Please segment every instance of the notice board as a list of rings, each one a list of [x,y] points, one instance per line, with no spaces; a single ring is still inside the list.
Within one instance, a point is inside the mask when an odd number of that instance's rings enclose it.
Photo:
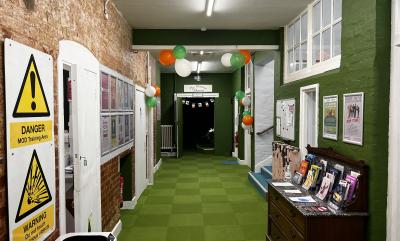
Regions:
[[[283,100],[277,100],[276,105],[276,134],[277,136],[282,138],[282,139],[294,141],[295,139],[295,112],[296,114],[295,107],[295,99],[285,99]]]
[[[7,156],[8,215],[9,227],[9,241],[38,241],[45,240],[55,229],[55,159],[54,138],[53,69],[53,60],[51,56],[6,38],[4,45],[5,65],[6,111]]]

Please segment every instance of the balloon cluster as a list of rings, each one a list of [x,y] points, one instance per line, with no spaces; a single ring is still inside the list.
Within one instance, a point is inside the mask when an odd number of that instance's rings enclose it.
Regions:
[[[159,97],[161,93],[161,91],[160,87],[156,84],[151,84],[153,85],[148,84],[145,90],[145,95],[147,96],[146,100],[146,104],[147,106],[152,108],[156,106],[157,105],[157,101],[156,97]]]
[[[186,48],[184,46],[180,45],[176,45],[174,49],[172,50],[162,50],[160,53],[159,60],[161,64],[165,66],[169,66],[173,64],[175,65],[175,70],[178,75],[182,77],[187,77],[191,74],[192,70],[191,62],[186,59],[185,58],[187,54]]]
[[[250,63],[251,59],[251,55],[249,50],[239,50],[239,52],[231,53],[226,53],[222,56],[221,60],[222,64],[226,67],[229,67],[240,68],[246,64]]]
[[[247,110],[242,113],[242,121],[241,125],[243,129],[248,130],[250,130],[253,123],[254,123],[254,119],[251,114],[251,112]],[[243,91],[239,90],[235,93],[235,98],[239,101],[241,105],[245,107],[249,107],[251,104],[251,97],[246,95]]]

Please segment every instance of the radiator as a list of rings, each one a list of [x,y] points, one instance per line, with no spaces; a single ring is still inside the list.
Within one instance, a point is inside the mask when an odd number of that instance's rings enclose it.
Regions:
[[[161,135],[162,139],[161,144],[161,149],[164,150],[171,150],[171,151],[175,149],[174,138],[174,131],[173,133],[174,126],[172,125],[161,125]]]

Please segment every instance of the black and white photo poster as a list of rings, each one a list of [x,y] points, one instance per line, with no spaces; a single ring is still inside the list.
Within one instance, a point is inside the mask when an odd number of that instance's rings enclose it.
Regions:
[[[359,145],[363,145],[363,119],[364,97],[364,92],[358,93],[344,94],[343,111],[343,142]]]

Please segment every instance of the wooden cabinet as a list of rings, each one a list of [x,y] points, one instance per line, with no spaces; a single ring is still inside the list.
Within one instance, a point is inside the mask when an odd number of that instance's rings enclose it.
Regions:
[[[269,183],[268,192],[268,229],[267,240],[272,241],[361,241],[365,240],[366,225],[367,213],[335,213],[330,212],[322,214],[304,211],[301,207],[302,204],[295,204],[288,200],[283,193],[283,188],[274,186]]]

